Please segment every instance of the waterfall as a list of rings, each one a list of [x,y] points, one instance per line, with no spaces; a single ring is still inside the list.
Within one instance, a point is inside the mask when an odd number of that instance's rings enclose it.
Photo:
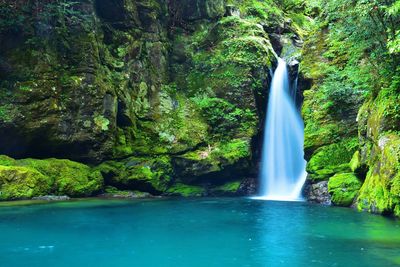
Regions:
[[[305,169],[306,165],[304,158],[303,141],[304,137],[304,127],[302,119],[298,110],[295,104],[295,99],[291,93],[287,65],[284,60],[279,58],[277,68],[273,76],[269,96],[267,115],[264,131],[264,135],[260,177],[260,196],[257,198],[273,200],[301,200],[301,190],[306,178],[307,174]]]

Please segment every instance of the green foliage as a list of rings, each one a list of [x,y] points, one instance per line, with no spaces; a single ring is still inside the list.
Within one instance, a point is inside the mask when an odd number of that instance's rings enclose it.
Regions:
[[[19,6],[11,5],[12,4],[7,5],[3,3],[3,4],[0,5],[0,33],[8,31],[13,32],[20,30],[24,25],[26,17],[22,14],[22,12],[16,12],[16,10],[21,9],[21,11],[25,8],[22,4],[19,8]]]
[[[314,26],[316,31],[325,31],[327,35],[325,51],[323,59],[311,64],[318,65],[328,65],[328,68],[321,68],[325,77],[324,86],[330,91],[337,91],[345,85],[353,90],[355,94],[369,92],[375,95],[380,88],[389,86],[396,71],[396,67],[399,62],[397,57],[393,57],[389,53],[396,53],[400,21],[399,13],[397,11],[398,1],[365,1],[361,0],[355,1],[341,0],[337,1],[312,1],[320,7],[321,13]],[[340,85],[335,81],[344,81]]]
[[[129,144],[128,138],[123,137],[119,139],[125,147],[130,146],[137,153],[150,155],[169,152],[175,153],[186,150],[190,147],[194,147],[206,140],[208,126],[200,113],[199,109],[195,103],[180,93],[173,84],[171,85],[163,86],[159,96],[159,102],[158,107],[154,109],[154,121],[147,121],[141,122],[141,127],[132,134],[135,138],[134,144]]]
[[[195,99],[197,104],[203,112],[205,119],[211,127],[213,136],[214,135],[217,137],[224,138],[228,138],[233,136],[239,133],[245,133],[252,130],[256,123],[256,118],[254,113],[250,109],[243,110],[224,100],[220,98],[199,98]]]
[[[41,23],[51,25],[54,31],[59,35],[65,35],[68,31],[68,27],[78,24],[82,26],[86,26],[89,16],[83,13],[80,7],[81,3],[77,1],[62,0],[52,1],[31,1],[27,3],[24,1],[17,0],[15,1],[7,1],[7,4],[4,3],[0,5],[0,33],[9,31],[13,32],[23,30],[32,32],[38,29],[36,29],[27,27],[32,20],[40,21]],[[39,45],[43,40],[33,37],[29,41],[30,43]]]

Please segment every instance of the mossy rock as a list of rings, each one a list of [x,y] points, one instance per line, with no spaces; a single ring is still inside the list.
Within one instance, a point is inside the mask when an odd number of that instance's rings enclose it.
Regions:
[[[396,216],[400,216],[400,151],[400,136],[396,134],[388,134],[381,137],[378,142],[378,146],[375,145],[372,150],[375,155],[375,161],[371,165],[366,177],[364,184],[361,188],[360,193],[357,199],[357,205],[358,209],[383,214],[395,214]]]
[[[79,197],[90,196],[102,189],[103,185],[103,178],[99,171],[92,170],[89,166],[68,160],[60,159],[48,159],[44,160],[28,159],[18,160],[18,164],[24,166],[31,166],[50,178],[54,183],[53,185],[54,193],[58,195],[67,195],[73,197]]]
[[[31,198],[37,196],[44,195],[48,194],[51,190],[52,181],[47,177],[38,171],[34,169],[29,167],[15,166],[0,166],[0,200],[5,200],[26,199]]]
[[[107,161],[95,168],[102,173],[105,178],[107,184],[120,189],[129,190],[136,190],[146,192],[153,194],[160,194],[166,191],[171,182],[172,167],[169,156],[160,156],[156,157],[149,157],[145,158],[137,157],[133,157],[120,161]]]
[[[334,205],[347,207],[352,204],[360,189],[362,184],[360,180],[352,173],[341,173],[335,175],[329,179],[328,186],[328,190],[331,196],[331,200]]]
[[[368,114],[366,126],[370,130],[366,132],[367,136],[377,141],[383,133],[387,132],[400,131],[400,117],[399,113],[400,109],[399,99],[399,95],[397,91],[390,88],[385,88],[380,91],[378,95],[374,101],[368,101],[364,111]],[[360,118],[363,114],[359,114]]]
[[[144,155],[175,154],[190,150],[204,142],[208,134],[208,125],[201,114],[200,110],[193,101],[183,95],[176,92],[175,86],[171,85],[164,85],[158,96],[154,101],[159,102],[153,108],[151,121],[141,121],[136,129],[130,133],[125,130],[125,132],[119,132],[118,139],[118,143],[114,150],[114,157],[122,157],[134,155]]]
[[[211,193],[212,195],[221,196],[235,196],[237,195],[241,185],[241,181],[232,181],[216,187],[211,189]]]
[[[350,168],[349,163],[353,155],[358,148],[358,138],[349,138],[337,143],[335,143],[330,145],[324,146],[315,151],[313,155],[307,165],[307,171],[309,174],[309,179],[315,181],[322,180],[326,180],[330,177],[336,173],[347,172],[351,172]]]
[[[21,167],[38,172],[47,180],[50,186],[50,191],[45,194],[66,195],[73,197],[79,197],[90,196],[102,190],[103,184],[103,178],[99,171],[92,170],[89,166],[68,160],[58,159],[30,159],[14,160],[6,156],[0,156],[0,166],[2,165],[12,167]]]
[[[192,184],[201,183],[207,181],[215,184],[219,184],[225,180],[229,175],[231,180],[235,178],[243,171],[247,171],[250,166],[251,154],[250,140],[246,139],[235,139],[227,142],[216,143],[191,152],[173,158],[174,174],[181,180],[186,183]]]
[[[356,172],[361,166],[361,158],[360,153],[361,152],[357,151],[353,154],[353,156],[349,164],[349,166],[352,171],[352,172]]]

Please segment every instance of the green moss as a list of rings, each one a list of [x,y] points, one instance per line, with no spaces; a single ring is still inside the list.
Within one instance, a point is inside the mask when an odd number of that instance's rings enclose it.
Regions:
[[[254,112],[249,109],[244,110],[239,108],[225,100],[220,98],[212,98],[205,97],[201,98],[195,98],[195,101],[202,111],[205,120],[207,121],[211,128],[211,134],[216,139],[226,139],[234,137],[243,137],[248,136],[250,137],[254,135],[257,123],[257,118]]]
[[[21,167],[36,171],[46,178],[51,186],[47,194],[49,193],[59,195],[67,195],[73,197],[89,196],[101,190],[103,185],[103,178],[99,171],[94,171],[89,167],[83,164],[75,162],[69,160],[53,159],[37,160],[39,159],[30,159],[14,160],[5,156],[0,156],[0,165],[16,167]]]
[[[0,155],[0,165],[7,166],[14,166],[16,164],[16,160],[12,158],[5,155]]]
[[[0,200],[5,200],[24,199],[47,194],[50,192],[52,182],[49,178],[42,174],[38,171],[34,169],[29,167],[15,166],[0,166]]]
[[[194,68],[187,76],[187,83],[189,91],[193,94],[206,93],[208,88],[212,89],[215,93],[223,93],[228,90],[233,93],[235,91],[240,89],[244,86],[252,86],[256,90],[261,92],[263,86],[251,78],[254,71],[262,69],[269,69],[275,61],[275,55],[267,35],[264,31],[255,21],[249,20],[245,20],[233,16],[224,18],[210,31],[208,35],[199,35],[204,39],[195,41],[192,48]]]
[[[328,184],[328,190],[331,195],[333,204],[339,206],[350,206],[353,202],[361,187],[362,183],[358,179],[353,173],[340,173],[342,174],[337,174],[330,178]]]
[[[9,122],[11,122],[14,116],[14,112],[15,113],[13,105],[9,104],[4,104],[6,105],[0,105],[0,121]]]
[[[350,169],[354,172],[356,172],[361,166],[361,159],[360,152],[358,151],[356,151],[353,156],[349,164]]]
[[[180,183],[176,183],[166,191],[167,195],[179,196],[188,197],[197,197],[202,196],[205,194],[205,190],[203,187],[199,186],[188,185]]]
[[[114,146],[113,147],[113,154],[116,158],[125,156],[133,154],[134,150],[129,138],[130,134],[129,130],[125,130],[120,128],[117,128],[117,133],[116,142]]]
[[[229,165],[237,163],[240,159],[249,159],[251,156],[251,151],[250,144],[249,140],[245,139],[235,139],[228,142],[217,143],[209,146],[209,147],[195,151],[189,152],[180,157],[190,160],[197,161],[203,161],[209,163],[215,167],[223,165]]]
[[[131,157],[122,161],[108,161],[103,163],[96,168],[98,170],[104,175],[108,184],[120,188],[132,190],[137,190],[157,194],[166,191],[171,181],[172,166],[171,165],[170,158],[166,156],[158,156],[160,157],[149,158]]]
[[[101,175],[98,171],[94,171],[89,167],[83,164],[75,162],[69,160],[55,159],[38,160],[32,159],[26,159],[18,161],[18,164],[24,166],[29,166],[36,169],[54,181],[54,185],[53,186],[55,194],[60,195],[67,195],[73,197],[89,196],[101,190],[103,183],[103,179]]]
[[[397,91],[390,88],[385,88],[380,91],[378,95],[374,101],[367,102],[368,105],[366,109],[370,111],[367,118],[366,124],[370,131],[369,135],[374,138],[378,139],[382,133],[393,131],[399,131],[400,129],[399,125],[400,119],[400,99],[399,95]]]
[[[235,195],[239,189],[241,184],[241,181],[232,181],[216,187],[212,189],[212,193],[218,195]]]
[[[251,156],[250,139],[234,139],[229,142],[224,142],[211,144],[207,147],[203,147],[198,149],[173,158],[174,172],[179,179],[185,183],[190,184],[200,184],[207,182],[214,184],[220,184],[227,180],[231,180],[240,176],[240,173],[249,171]]]
[[[349,163],[353,155],[358,148],[358,138],[349,138],[337,143],[321,147],[315,151],[307,165],[307,172],[309,173],[309,177],[313,180],[323,180],[328,178],[336,173],[350,171]]]
[[[229,164],[233,164],[240,160],[241,159],[249,159],[251,156],[251,151],[250,144],[249,140],[245,139],[234,139],[229,142],[225,143],[223,143],[214,149],[211,153],[211,157],[215,158],[222,159],[228,163]]]
[[[171,92],[171,86],[165,86],[159,95],[157,108],[153,109],[153,121],[142,121],[133,134],[133,141],[130,146],[135,148],[134,152],[138,154],[153,155],[171,153],[178,153],[194,147],[205,141],[207,134],[208,127],[197,106],[193,102],[183,95],[179,93]]]
[[[373,150],[375,154],[375,160],[371,163],[370,168],[357,200],[357,207],[361,210],[366,210],[370,212],[399,215],[400,199],[400,137],[395,134],[389,134],[381,137],[379,141],[379,147],[374,145]]]
[[[304,102],[302,108],[302,114],[305,122],[304,137],[304,148],[307,155],[314,153],[316,149],[333,143],[340,142],[343,138],[357,137],[357,125],[355,120],[344,120],[345,116],[340,116],[341,118],[332,114],[331,107],[341,107],[341,105],[332,103],[333,102],[326,99],[326,93],[321,89],[319,85],[315,85],[309,90],[307,90],[303,93],[304,97]]]

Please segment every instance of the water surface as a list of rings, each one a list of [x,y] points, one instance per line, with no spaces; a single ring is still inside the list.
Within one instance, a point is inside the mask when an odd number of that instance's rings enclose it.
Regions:
[[[233,199],[217,198],[207,199],[179,200],[175,199],[145,200],[97,200],[46,204],[12,207],[0,207],[0,266],[9,267],[27,266],[32,267],[56,266],[60,267],[83,266],[169,266],[173,267],[188,266],[210,267],[215,266],[308,266],[361,266],[400,266],[400,222],[364,213],[359,213],[349,209],[325,207],[299,202],[276,202],[245,199]]]

